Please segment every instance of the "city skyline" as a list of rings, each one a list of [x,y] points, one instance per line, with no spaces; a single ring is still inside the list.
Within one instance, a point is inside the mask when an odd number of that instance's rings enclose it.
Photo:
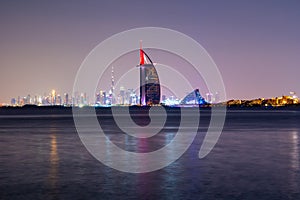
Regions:
[[[99,106],[119,106],[123,105],[127,106],[132,105],[140,105],[140,98],[139,89],[135,90],[131,88],[126,88],[121,86],[119,90],[114,90],[115,92],[111,89],[107,91],[100,89],[92,96],[88,96],[86,92],[75,92],[70,94],[68,93],[61,93],[54,89],[41,95],[39,94],[31,95],[33,94],[21,95],[11,98],[10,102],[2,104],[0,104],[0,107],[4,106],[18,106],[18,107],[27,105],[48,106],[66,106],[68,107],[73,106],[77,107],[90,106],[98,107]],[[239,106],[267,106],[265,107],[272,106],[276,107],[278,106],[299,105],[299,99],[296,93],[294,92],[280,96],[276,96],[269,98],[258,97],[253,99],[232,99],[225,101],[220,101],[219,94],[217,93],[207,93],[202,96],[198,88],[182,97],[179,97],[171,95],[162,94],[160,103],[158,104],[169,106],[203,105],[202,106],[216,105]]]
[[[33,1],[22,2],[15,1],[13,2],[1,2],[0,13],[1,36],[0,57],[1,74],[0,79],[0,103],[8,103],[11,97],[30,94],[39,94],[56,89],[71,94],[76,73],[83,60],[92,49],[103,40],[119,32],[138,27],[151,26],[170,28],[187,34],[201,44],[208,52],[216,63],[223,77],[227,95],[227,99],[249,99],[278,96],[294,91],[299,95],[300,89],[297,76],[300,72],[298,55],[300,51],[299,43],[300,27],[299,23],[300,15],[299,11],[300,3],[296,1],[283,2],[279,1],[253,1],[249,2],[229,1],[225,2],[207,1],[183,3],[171,2],[149,2],[133,1],[129,3],[112,1],[96,2],[73,1],[72,4],[65,2],[55,1],[40,3]],[[202,90],[203,85],[195,80],[190,80]],[[151,54],[155,60],[159,60],[159,56]],[[141,8],[148,8],[146,15]],[[175,65],[170,58],[169,66]],[[137,38],[137,50],[139,38]],[[102,88],[110,88],[109,85]],[[133,61],[137,64],[137,60]]]

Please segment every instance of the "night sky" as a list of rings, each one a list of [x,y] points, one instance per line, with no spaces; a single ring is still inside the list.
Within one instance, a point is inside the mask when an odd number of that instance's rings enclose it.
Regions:
[[[100,42],[114,34],[133,28],[151,26],[169,28],[179,31],[193,38],[203,46],[215,61],[223,77],[227,94],[227,99],[249,99],[259,97],[268,97],[285,95],[292,91],[300,94],[300,83],[299,79],[300,69],[300,1],[180,1],[113,1],[83,1],[32,1],[0,1],[0,103],[9,102],[12,97],[49,93],[54,88],[60,93],[71,92],[76,73],[87,54]],[[103,86],[105,90],[110,86]],[[137,63],[139,58],[137,53]]]

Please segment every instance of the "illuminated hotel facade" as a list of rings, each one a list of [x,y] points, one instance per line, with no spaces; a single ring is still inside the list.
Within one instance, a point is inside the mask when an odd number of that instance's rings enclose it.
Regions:
[[[146,106],[149,105],[153,105],[158,104],[160,103],[160,99],[161,93],[159,77],[157,72],[153,64],[153,63],[149,57],[142,49],[142,47],[140,47],[140,63],[138,66],[140,69],[140,105]]]

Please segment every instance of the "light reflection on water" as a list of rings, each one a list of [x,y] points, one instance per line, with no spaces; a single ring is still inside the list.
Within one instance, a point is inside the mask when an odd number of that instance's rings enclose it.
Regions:
[[[299,171],[299,144],[298,133],[299,135],[298,131],[292,131],[290,135],[291,142],[292,144],[292,148],[290,149],[292,149],[290,153],[291,157],[291,166],[295,171]]]
[[[204,133],[200,133],[188,151],[179,159],[166,168],[154,172],[141,174],[131,174],[123,173],[107,167],[95,160],[88,152],[81,143],[74,127],[72,118],[39,118],[25,119],[1,118],[0,128],[0,183],[1,199],[125,199],[244,199],[300,199],[299,144],[300,126],[298,122],[300,114],[291,112],[263,113],[242,113],[235,112],[228,115],[225,128],[215,148],[205,159],[199,160],[198,154]],[[106,145],[110,145],[109,139],[119,146],[130,151],[146,152],[155,150],[169,143],[173,138],[176,132],[176,127],[171,124],[160,135],[149,139],[135,139],[121,132],[113,125],[112,120],[108,119],[104,122],[108,131]],[[123,158],[128,166],[132,164],[130,160]],[[111,152],[106,151],[107,157],[115,156]],[[171,151],[164,156],[173,157]]]
[[[290,184],[294,191],[298,191],[296,190],[299,189],[300,185],[297,179],[299,178],[299,170],[300,172],[299,165],[299,141],[298,136],[299,132],[297,131],[291,131],[290,135],[291,145],[292,143],[290,154],[291,169],[290,176],[291,176],[290,180]]]
[[[50,159],[49,157],[50,164],[50,168],[48,177],[50,185],[50,188],[51,186],[53,192],[49,195],[55,197],[56,193],[57,195],[57,190],[58,186],[57,186],[59,179],[58,175],[59,161],[59,157],[57,147],[57,138],[56,134],[57,130],[54,128],[50,128],[50,138],[51,136],[50,143]]]

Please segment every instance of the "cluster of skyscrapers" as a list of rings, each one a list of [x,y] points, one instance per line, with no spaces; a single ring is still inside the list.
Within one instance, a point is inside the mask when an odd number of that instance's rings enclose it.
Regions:
[[[139,98],[136,93],[133,89],[129,89],[125,90],[125,88],[121,86],[119,95],[115,95],[111,90],[108,92],[101,90],[94,97],[90,97],[85,93],[81,93],[77,92],[73,95],[69,95],[67,92],[62,95],[53,90],[48,94],[40,95],[35,95],[33,96],[29,94],[23,97],[18,96],[17,98],[12,98],[10,104],[12,106],[22,106],[28,104],[43,106],[98,106],[121,105],[135,105],[139,104]]]
[[[65,93],[62,95],[58,94],[54,89],[48,94],[31,96],[12,98],[11,103],[12,106],[22,106],[27,104],[31,104],[49,106],[59,105],[60,106],[99,106],[122,105],[135,105],[148,106],[161,104],[170,105],[179,105],[194,104],[201,105],[213,102],[212,94],[208,93],[207,96],[207,101],[201,96],[199,90],[197,89],[188,94],[186,97],[180,100],[173,97],[168,98],[163,94],[161,100],[161,90],[159,76],[152,61],[140,46],[140,62],[138,66],[140,70],[140,81],[139,96],[134,89],[125,89],[124,87],[120,87],[119,94],[116,94],[114,80],[114,69],[112,66],[111,77],[111,86],[108,92],[101,90],[95,94],[95,97],[90,97],[85,93],[76,92],[72,95]],[[217,93],[215,99],[217,99]]]

